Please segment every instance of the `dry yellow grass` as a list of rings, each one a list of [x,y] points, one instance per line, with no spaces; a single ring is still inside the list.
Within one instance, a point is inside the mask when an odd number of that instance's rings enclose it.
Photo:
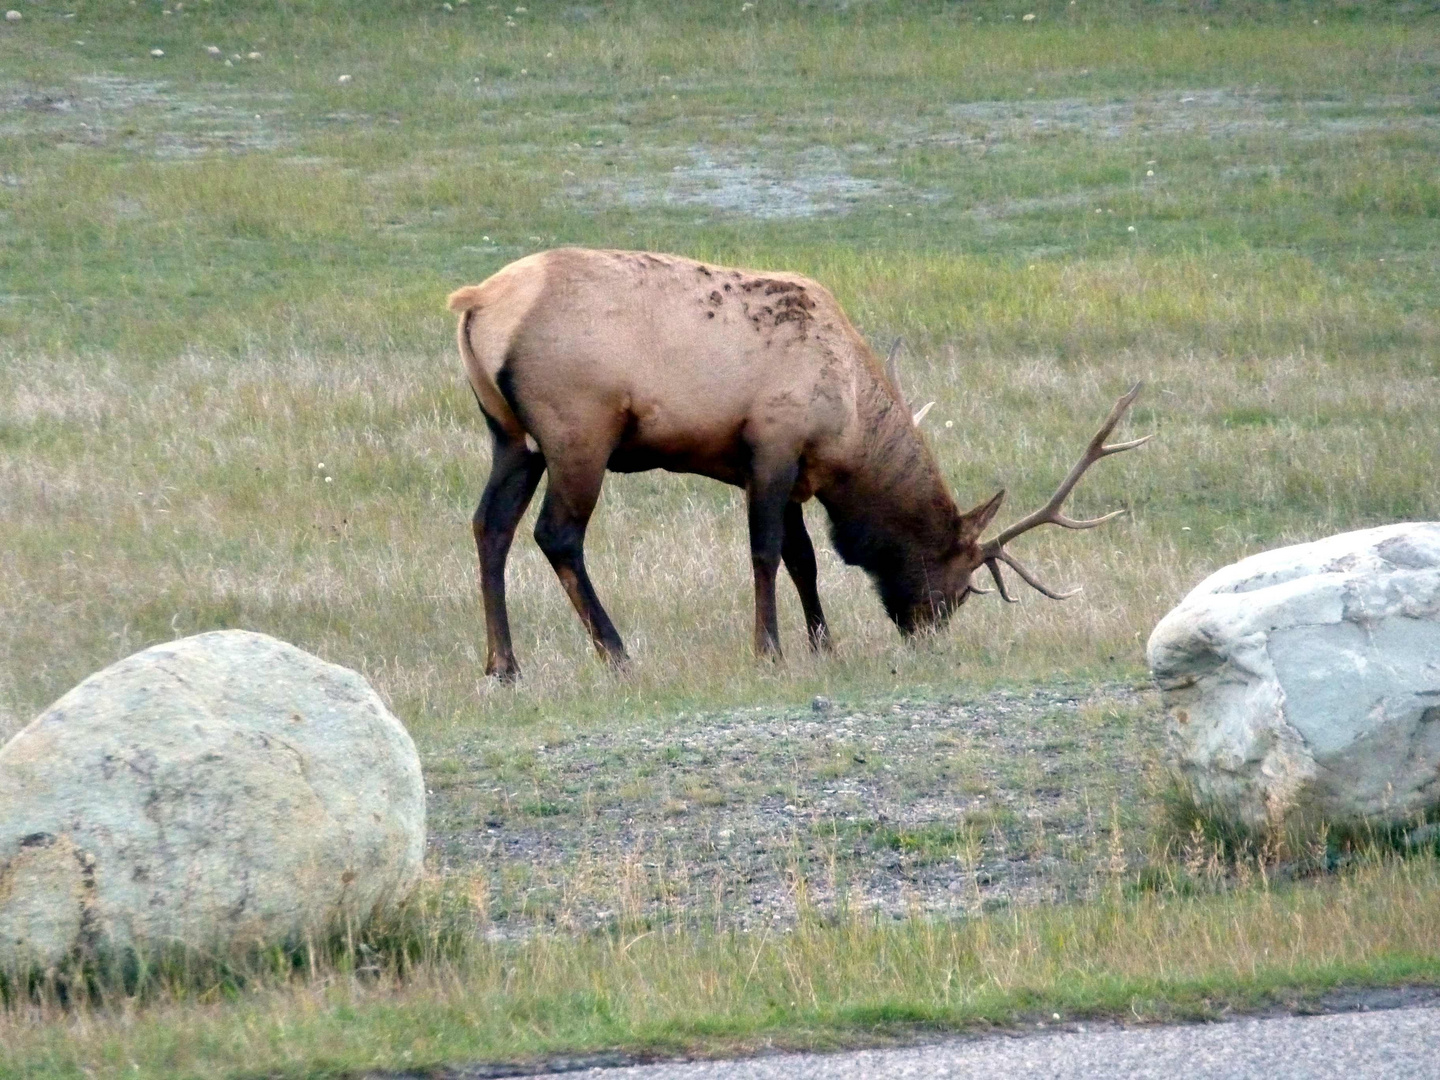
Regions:
[[[182,355],[141,379],[130,365],[61,356],[12,356],[0,375],[3,422],[34,433],[28,449],[0,463],[9,544],[0,565],[10,729],[89,670],[154,640],[228,623],[274,633],[366,671],[417,731],[494,722],[501,715],[628,713],[666,701],[786,700],[836,687],[897,688],[1106,668],[1134,672],[1151,625],[1211,569],[1265,546],[1434,511],[1429,475],[1440,436],[1436,377],[1302,352],[1239,363],[1201,354],[1122,353],[1085,362],[965,355],[944,346],[907,362],[914,396],[938,400],[925,432],[965,506],[1005,486],[1011,515],[1038,504],[1063,474],[1117,393],[1136,378],[1148,384],[1129,431],[1157,430],[1151,446],[1094,468],[1075,496],[1077,513],[1127,506],[1133,514],[1092,535],[1049,531],[1025,540],[1026,558],[1057,585],[1084,584],[1085,592],[1063,604],[1030,594],[1016,607],[977,597],[937,637],[902,645],[864,578],[821,545],[821,587],[839,647],[830,659],[805,652],[796,602],[783,587],[784,665],[756,665],[749,654],[750,576],[740,494],[708,481],[659,473],[609,479],[587,543],[594,580],[636,656],[632,672],[617,678],[595,662],[552,573],[523,527],[511,560],[512,617],[526,680],[516,692],[489,685],[480,675],[482,632],[467,519],[487,471],[488,440],[446,350],[429,353]],[[824,533],[823,512],[810,508],[812,527]]]

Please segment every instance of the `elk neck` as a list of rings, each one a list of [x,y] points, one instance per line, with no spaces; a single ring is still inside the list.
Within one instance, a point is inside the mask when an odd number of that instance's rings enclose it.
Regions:
[[[867,435],[852,467],[815,492],[830,517],[832,542],[844,561],[868,571],[892,619],[928,595],[940,567],[957,550],[961,516],[938,467],[906,409],[877,378],[857,402]]]

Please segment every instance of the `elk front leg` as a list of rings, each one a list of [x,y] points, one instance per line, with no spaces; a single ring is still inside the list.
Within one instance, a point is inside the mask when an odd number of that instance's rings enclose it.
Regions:
[[[562,472],[552,463],[549,483],[535,528],[535,538],[550,563],[600,655],[619,668],[628,660],[618,632],[601,604],[585,569],[583,545],[589,518],[597,501],[605,467],[602,459],[597,468],[581,469],[573,465]]]
[[[806,622],[808,639],[812,650],[827,650],[831,648],[831,639],[818,595],[817,582],[818,573],[814,549],[805,526],[802,504],[792,501],[787,504],[784,514],[784,536],[781,554],[785,566],[797,590]]]
[[[757,462],[747,488],[749,532],[755,585],[755,613],[754,646],[757,657],[781,658],[775,592],[775,581],[786,537],[786,510],[798,473],[798,462],[791,461],[782,466],[767,468]]]
[[[528,506],[546,465],[543,456],[526,448],[523,440],[515,440],[497,431],[495,435],[491,475],[473,518],[473,528],[479,560],[480,586],[486,621],[487,645],[486,674],[510,682],[519,677],[519,668],[513,653],[505,597],[505,565],[515,531]]]

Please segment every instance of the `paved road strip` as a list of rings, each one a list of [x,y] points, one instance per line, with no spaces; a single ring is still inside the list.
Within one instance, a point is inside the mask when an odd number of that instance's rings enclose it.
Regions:
[[[737,1061],[695,1062],[587,1070],[573,1075],[596,1080],[858,1080],[862,1078],[958,1080],[1035,1077],[1057,1080],[1307,1080],[1384,1078],[1388,1080],[1431,1080],[1440,1075],[1440,1005],[1366,1012],[1250,1019],[1222,1023],[1060,1032],[1051,1034],[952,1040],[916,1047],[831,1054],[776,1055]]]

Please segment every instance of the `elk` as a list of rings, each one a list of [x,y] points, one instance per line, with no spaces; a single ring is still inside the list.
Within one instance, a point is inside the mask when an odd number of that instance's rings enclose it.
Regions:
[[[1004,490],[966,512],[959,511],[920,433],[900,391],[893,350],[886,370],[825,287],[798,274],[732,269],[657,253],[567,248],[532,254],[449,296],[448,308],[459,315],[458,346],[471,387],[493,437],[492,471],[473,520],[487,635],[486,673],[510,681],[518,676],[505,602],[505,564],[515,531],[544,473],[550,476],[534,534],[601,656],[623,665],[626,651],[585,570],[583,539],[606,473],[662,469],[708,476],[745,490],[755,594],[754,649],[761,656],[780,656],[774,584],[782,562],[798,591],[811,648],[828,648],[829,632],[816,587],[817,567],[801,504],[816,497],[828,513],[834,546],[844,561],[867,570],[902,637],[941,624],[979,588],[971,574],[984,565],[1004,600],[1013,602],[999,564],[1048,597],[1064,600],[1007,551],[1006,544],[1043,523],[1084,530],[1113,519],[1121,509],[1092,520],[1071,520],[1060,508],[1087,468],[1101,458],[1140,446],[1148,437],[1106,446],[1105,441],[1140,391],[1138,384],[1119,400],[1080,459],[1046,505],[987,540],[980,539],[1002,505]]]

